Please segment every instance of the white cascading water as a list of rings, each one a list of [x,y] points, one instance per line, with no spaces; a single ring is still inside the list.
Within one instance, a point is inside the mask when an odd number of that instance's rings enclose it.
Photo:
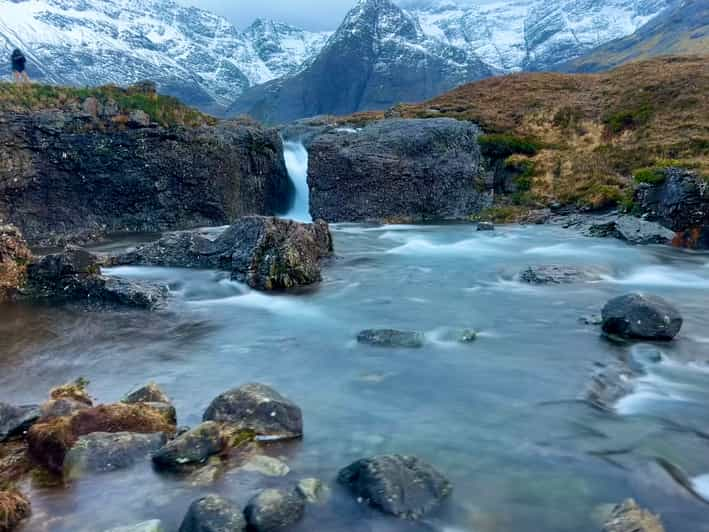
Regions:
[[[295,197],[294,202],[291,208],[283,217],[301,222],[312,222],[309,207],[309,190],[307,181],[308,163],[308,153],[303,143],[299,141],[286,141],[284,144],[284,155],[286,167],[291,181],[294,185],[295,189]]]

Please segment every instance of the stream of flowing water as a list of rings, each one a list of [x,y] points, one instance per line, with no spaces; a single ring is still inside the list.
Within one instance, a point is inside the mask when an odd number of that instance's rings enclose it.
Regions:
[[[557,227],[506,227],[487,234],[469,226],[383,226],[341,225],[333,228],[337,257],[325,267],[322,286],[298,295],[268,295],[252,291],[219,272],[130,267],[109,270],[112,275],[167,281],[172,293],[168,309],[153,314],[126,309],[92,313],[76,307],[21,305],[0,307],[0,400],[15,403],[43,402],[50,388],[81,376],[91,380],[90,390],[99,402],[112,402],[152,379],[175,400],[180,425],[196,425],[212,397],[249,381],[270,384],[303,408],[306,436],[299,442],[269,446],[267,452],[286,461],[292,471],[283,479],[237,470],[229,472],[210,486],[193,486],[183,478],[157,473],[146,463],[124,471],[90,476],[61,489],[26,483],[34,511],[23,531],[93,532],[155,518],[163,519],[168,531],[176,530],[190,502],[202,494],[215,491],[241,504],[265,486],[285,485],[306,477],[319,477],[330,485],[333,495],[324,506],[310,506],[297,531],[598,532],[607,507],[630,497],[662,516],[668,532],[709,532],[709,506],[674,480],[656,461],[660,457],[684,469],[698,494],[709,497],[709,337],[706,324],[709,293],[709,256],[658,247],[631,247],[617,241],[585,238]],[[437,467],[454,483],[454,494],[439,511],[418,524],[388,518],[357,503],[333,482],[339,469],[358,458],[382,453],[414,453]],[[667,297],[680,308],[686,322],[677,341],[664,344],[616,344],[602,338],[597,327],[581,323],[578,318],[598,313],[607,299],[628,291],[644,291]],[[621,400],[615,414],[600,411],[579,400],[598,366],[621,359],[631,360],[645,370],[633,394]],[[527,265],[552,263],[595,266],[607,272],[601,281],[561,286],[529,286],[514,279]],[[422,349],[380,349],[355,343],[357,332],[373,326],[422,331],[427,339]],[[478,340],[468,345],[455,342],[455,330],[479,330]],[[661,350],[661,358],[644,356],[652,348]]]
[[[309,191],[307,179],[308,165],[309,156],[307,150],[302,142],[298,141],[284,141],[284,157],[287,170],[295,189],[295,195],[293,204],[289,212],[283,216],[287,218],[302,222],[313,222],[309,210]]]

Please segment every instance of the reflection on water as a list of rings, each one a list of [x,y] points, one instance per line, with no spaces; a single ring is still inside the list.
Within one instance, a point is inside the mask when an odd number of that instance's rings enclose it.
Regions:
[[[242,504],[260,488],[314,476],[332,482],[339,468],[364,455],[391,452],[418,454],[446,473],[457,488],[448,505],[424,523],[413,524],[385,518],[360,505],[333,486],[333,499],[323,507],[312,507],[297,530],[535,532],[597,532],[600,507],[632,496],[664,517],[669,532],[708,531],[707,507],[686,493],[654,460],[660,457],[677,464],[692,478],[697,492],[708,490],[709,441],[700,435],[709,432],[709,359],[705,321],[709,282],[706,256],[650,247],[630,247],[615,241],[586,239],[553,227],[512,228],[481,234],[469,226],[364,226],[348,224],[335,227],[337,258],[328,265],[321,288],[299,295],[270,295],[254,292],[219,272],[150,268],[115,268],[109,274],[168,282],[172,298],[168,310],[152,314],[128,310],[97,313],[74,307],[7,306],[0,309],[0,400],[21,403],[42,401],[50,387],[83,375],[91,381],[91,391],[100,402],[113,401],[150,379],[160,384],[175,401],[181,425],[194,425],[212,398],[227,389],[252,381],[269,383],[303,407],[307,435],[301,443],[269,447],[269,452],[287,462],[292,471],[286,478],[268,479],[252,472],[232,471],[209,487],[194,487],[184,479],[158,475],[146,464],[127,471],[90,477],[62,490],[30,487],[34,513],[26,530],[94,531],[160,517],[174,531],[191,500],[214,490]],[[612,344],[600,338],[596,328],[579,324],[578,317],[598,313],[606,300],[629,289],[655,292],[677,302],[687,322],[678,341],[660,347],[660,357],[636,346]],[[603,414],[578,401],[597,363],[609,363],[619,358],[630,359],[642,370],[635,393],[620,402],[620,415]],[[610,273],[600,282],[552,287],[526,286],[512,280],[527,265],[551,263],[590,265]],[[425,347],[418,350],[379,350],[353,341],[359,329],[387,327],[424,332]],[[454,340],[456,330],[479,330],[477,341],[463,345]]]

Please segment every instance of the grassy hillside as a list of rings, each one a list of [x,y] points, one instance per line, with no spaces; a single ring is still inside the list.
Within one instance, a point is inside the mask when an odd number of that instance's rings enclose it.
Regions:
[[[574,60],[562,66],[560,70],[570,72],[596,72],[609,69],[626,63],[630,61],[647,59],[662,55],[709,54],[709,3],[705,0],[684,0],[681,4],[661,14],[632,35],[611,42],[598,48],[589,54]]]
[[[388,116],[428,118],[444,116],[473,121],[481,125],[487,134],[481,140],[484,151],[509,170],[517,173],[520,191],[509,200],[521,206],[542,205],[557,201],[596,208],[627,202],[631,196],[635,174],[641,180],[659,167],[676,166],[692,167],[709,177],[709,60],[704,56],[654,59],[630,64],[603,74],[526,73],[488,79],[463,86],[423,104],[399,106],[387,113],[360,113],[343,120],[351,123],[364,122]]]
[[[115,86],[108,86],[92,88],[79,88],[37,84],[21,85],[0,82],[0,112],[23,112],[53,109],[71,112],[80,111],[88,99],[94,98],[102,108],[113,108],[109,118],[117,124],[124,122],[132,111],[140,110],[147,113],[152,121],[164,126],[180,125],[190,127],[216,123],[215,119],[183,104],[175,98],[158,94],[141,86],[122,88]]]

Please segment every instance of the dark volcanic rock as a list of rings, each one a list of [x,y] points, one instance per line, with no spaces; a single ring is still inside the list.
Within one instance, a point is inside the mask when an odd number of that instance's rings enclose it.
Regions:
[[[270,439],[286,439],[302,437],[303,431],[302,410],[296,405],[271,388],[261,384],[247,384],[224,393],[214,399],[205,412],[203,417],[205,421],[215,421],[228,424],[236,429],[253,432],[257,436],[266,437]]]
[[[635,194],[635,204],[641,213],[650,219],[658,222],[677,233],[674,243],[683,247],[699,249],[709,249],[709,183],[694,172],[689,171],[678,168],[670,168],[664,171],[665,181],[656,185],[644,184],[638,187]]]
[[[627,294],[610,300],[603,309],[602,314],[604,332],[622,337],[655,340],[671,340],[678,334],[684,321],[676,308],[662,298],[656,296],[635,294]]]
[[[599,273],[589,268],[565,265],[542,265],[540,266],[530,266],[520,273],[519,280],[524,283],[545,285],[543,284],[569,284],[579,282],[599,281],[601,277]]]
[[[0,113],[0,219],[16,224],[31,244],[53,245],[94,240],[105,234],[121,232],[151,232],[228,224],[245,214],[274,214],[287,208],[292,192],[282,153],[282,143],[277,131],[228,122],[195,128],[173,127],[124,128],[108,118],[97,118],[88,114],[45,111],[32,113]],[[137,125],[143,118],[136,115],[134,121]]]
[[[14,406],[6,403],[0,402],[0,443],[15,437],[21,436],[38,420],[41,414],[39,406],[35,405],[19,406]]]
[[[212,455],[220,453],[224,448],[224,443],[219,424],[214,422],[205,422],[186,432],[169,442],[155,453],[152,458],[154,463],[162,469],[178,469],[182,466],[203,463]]]
[[[341,470],[338,476],[338,482],[348,488],[355,496],[363,498],[367,503],[386,513],[409,519],[418,519],[437,507],[452,491],[452,487],[448,480],[431,466],[414,457],[398,455],[386,455],[360,460]]]
[[[493,196],[492,183],[483,170],[478,142],[479,128],[471,123],[447,119],[407,120],[394,119],[374,123],[354,132],[331,130],[315,138],[310,145],[308,177],[312,215],[330,222],[451,219],[464,219],[491,205]]]
[[[424,341],[424,337],[421,333],[410,331],[402,331],[387,329],[368,329],[360,332],[356,338],[359,343],[382,347],[389,347],[418,348],[423,347]]]
[[[22,296],[32,299],[46,299],[70,301],[86,301],[97,303],[125,305],[148,309],[153,309],[164,304],[168,294],[167,286],[146,282],[136,282],[102,275],[97,257],[85,250],[75,246],[69,246],[61,253],[48,255],[33,262],[28,266],[26,283],[22,291]]]
[[[255,216],[242,218],[215,238],[198,231],[171,233],[155,243],[146,245],[113,260],[118,264],[131,264],[222,269],[230,271],[233,278],[260,290],[281,290],[313,284],[321,280],[320,261],[332,253],[332,241],[328,226],[320,221],[309,225],[277,218]]]
[[[0,225],[0,303],[8,300],[13,299],[18,290],[24,286],[26,274],[27,265],[32,258],[32,254],[23,238],[21,233],[16,227],[8,225]]]
[[[209,495],[195,501],[191,504],[185,517],[179,529],[179,532],[240,532],[246,530],[247,524],[241,511],[231,502],[221,497],[214,495]]]
[[[108,472],[129,467],[141,460],[147,459],[150,453],[155,451],[164,445],[167,439],[164,433],[142,434],[122,432],[118,433],[109,433],[95,432],[79,438],[66,455],[64,462],[64,474],[66,478],[75,479],[92,472]]]
[[[603,532],[664,532],[665,530],[659,518],[646,510],[640,508],[634,500],[630,499],[614,508],[610,517],[604,526]]]
[[[302,519],[305,511],[306,500],[295,490],[266,489],[255,496],[249,501],[244,511],[245,516],[250,530],[257,532],[268,532],[287,529]]]

